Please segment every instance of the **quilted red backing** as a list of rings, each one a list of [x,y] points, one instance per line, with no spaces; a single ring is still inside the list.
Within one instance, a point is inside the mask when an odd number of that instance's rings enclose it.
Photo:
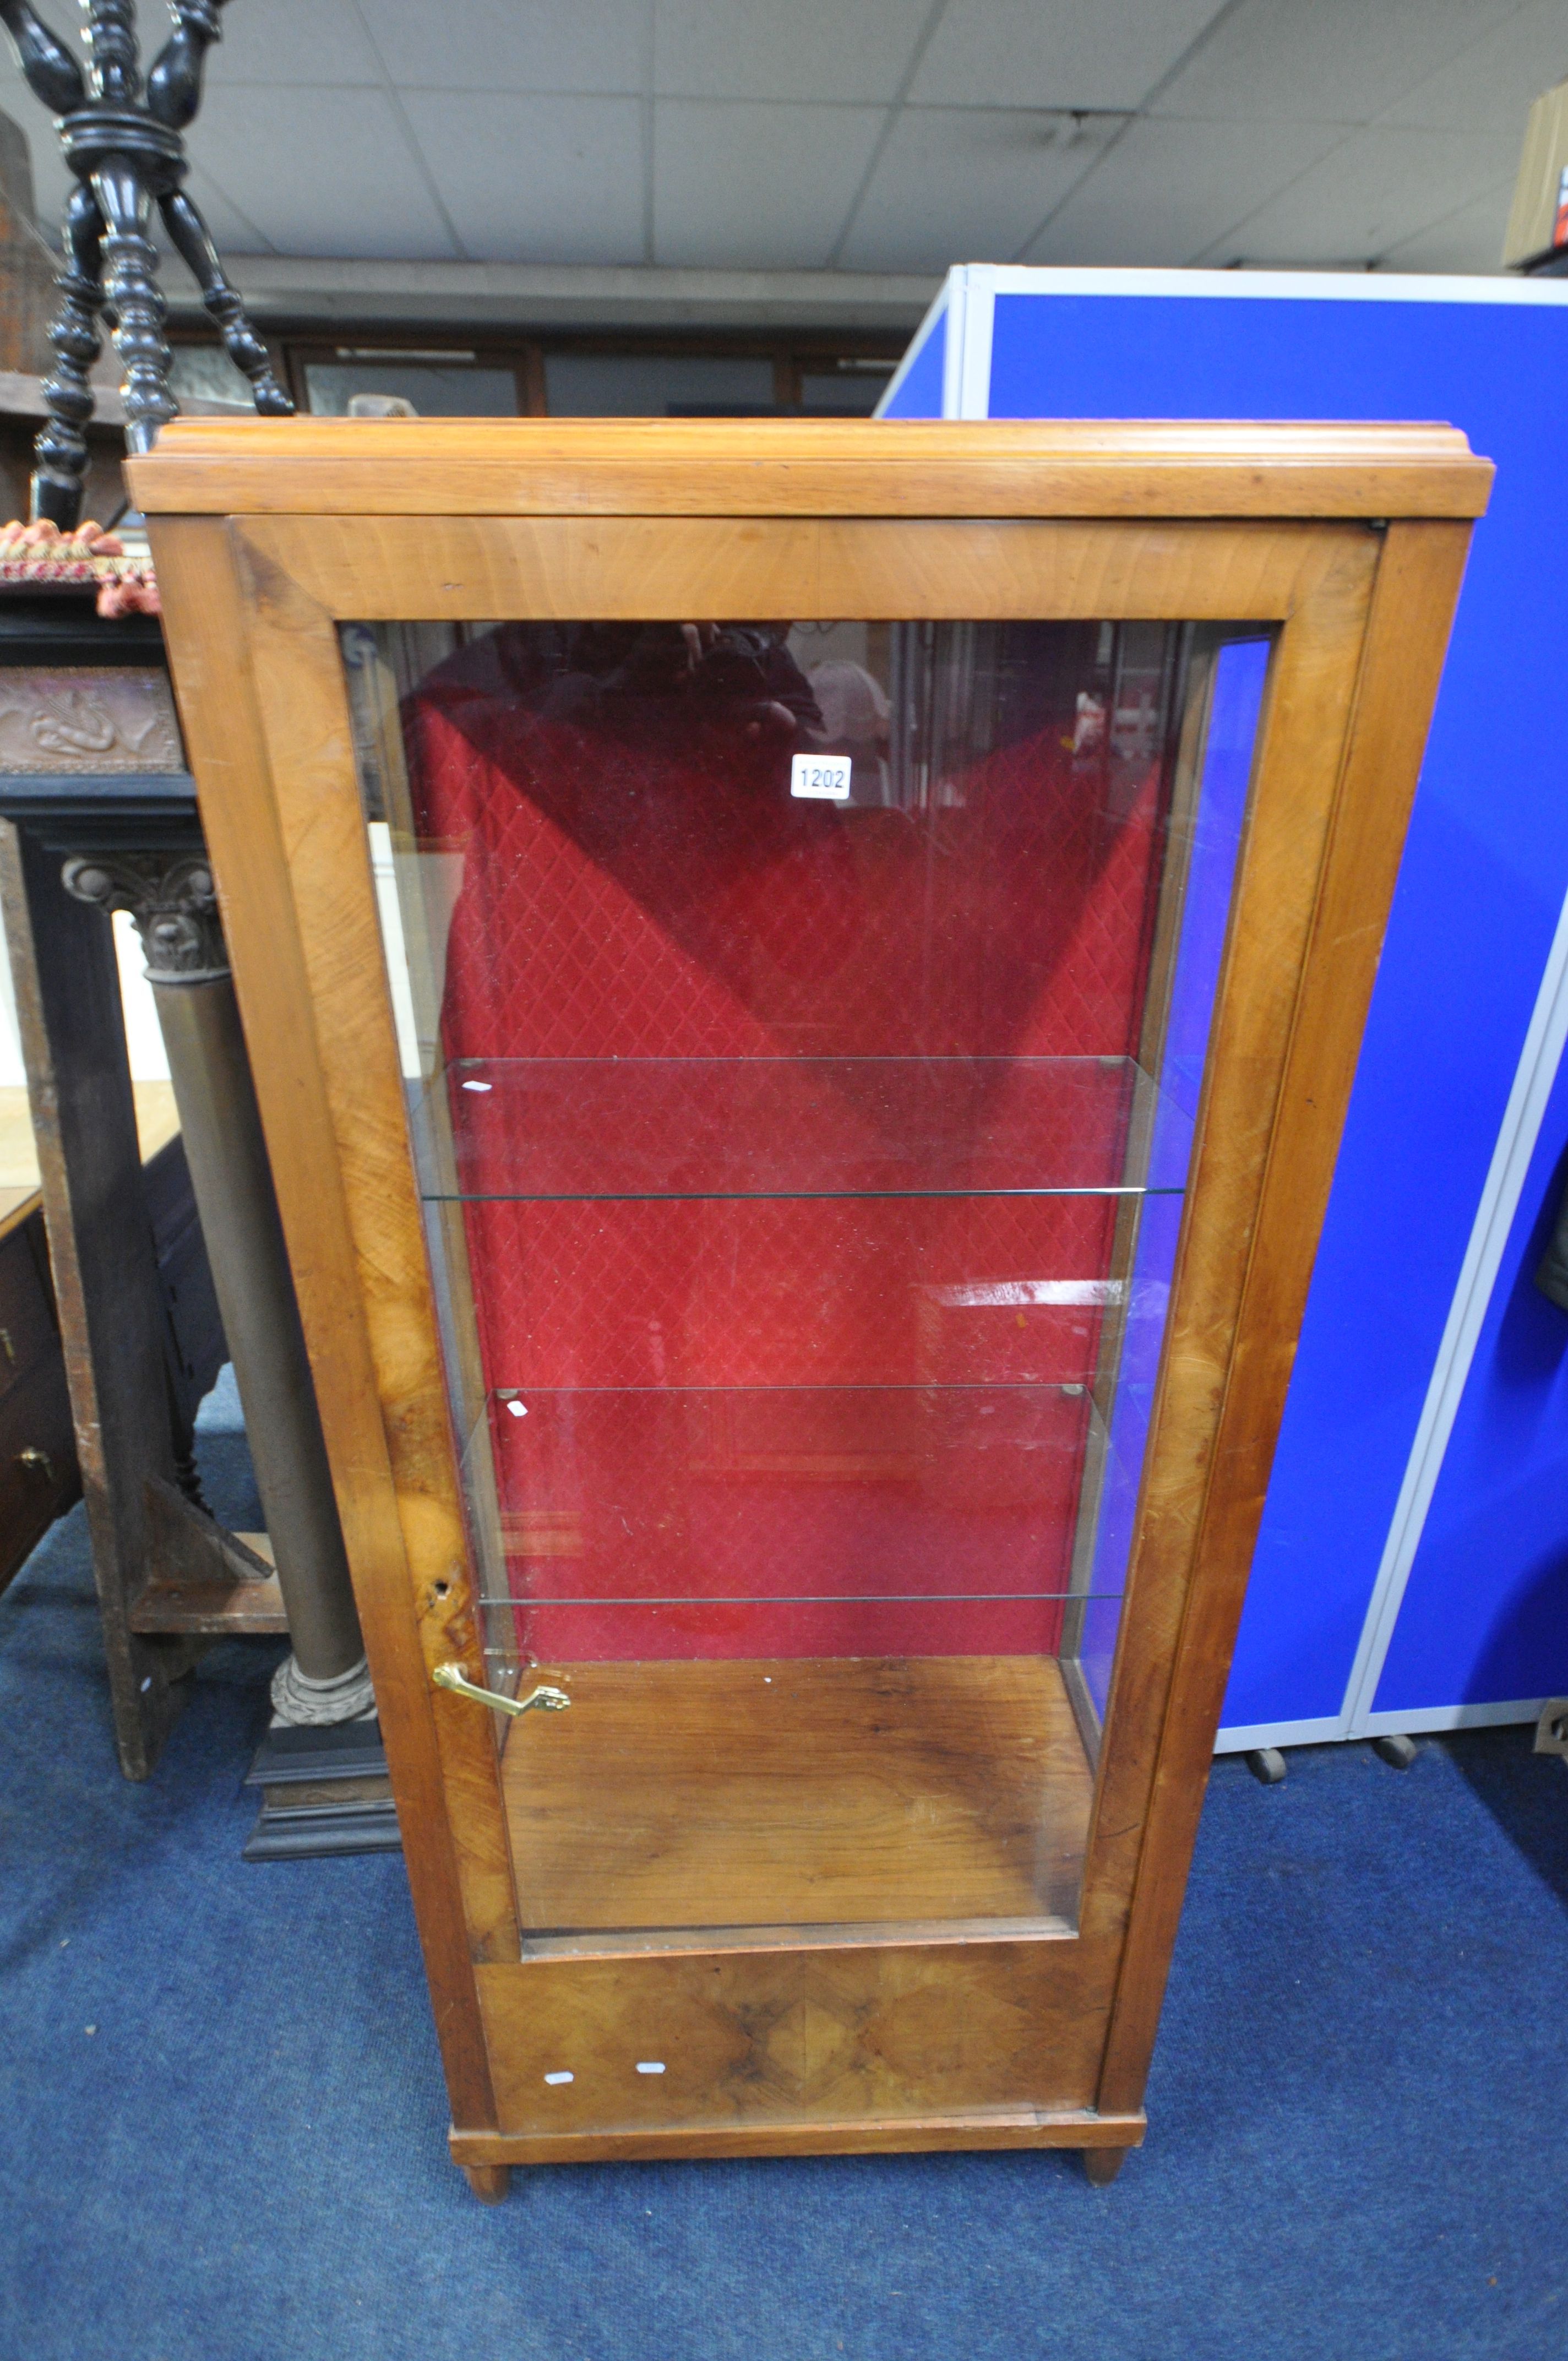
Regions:
[[[536,1658],[1050,1652],[1058,1640],[1083,1458],[1100,1313],[1085,1306],[954,1306],[943,1297],[994,1281],[1100,1279],[1109,1268],[1114,1200],[974,1196],[466,1203],[466,1219],[510,1585],[525,1651]],[[1158,765],[1110,794],[1107,763],[1073,757],[1069,710],[967,764],[922,812],[792,801],[786,754],[707,743],[641,743],[474,689],[454,669],[433,675],[404,709],[417,823],[424,843],[465,856],[447,953],[442,1029],[448,1063],[466,1060],[1130,1056],[1137,1044],[1160,818]],[[505,1190],[509,1159],[500,1147],[466,1161],[469,1187]],[[658,1119],[629,1084],[625,1125]],[[841,1116],[818,1109],[825,1149]],[[494,1399],[517,1389],[526,1416]]]

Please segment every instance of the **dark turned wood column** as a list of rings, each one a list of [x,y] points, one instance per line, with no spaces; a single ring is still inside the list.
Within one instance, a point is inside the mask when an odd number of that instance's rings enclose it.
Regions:
[[[350,1721],[373,1712],[374,1703],[300,1319],[210,871],[204,850],[178,856],[119,852],[72,856],[61,873],[67,894],[106,913],[126,910],[138,928],[164,1037],[185,1146],[240,1397],[293,1652],[272,1682],[274,1710],[285,1723],[313,1725]]]

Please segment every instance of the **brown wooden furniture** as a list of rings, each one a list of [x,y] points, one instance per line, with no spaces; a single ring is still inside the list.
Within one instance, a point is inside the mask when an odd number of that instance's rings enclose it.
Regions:
[[[52,1521],[82,1496],[68,1382],[66,1348],[55,1300],[41,1193],[37,1190],[0,1191],[0,1588],[11,1579]],[[142,1127],[141,1195],[151,1244],[161,1316],[159,1323],[170,1393],[188,1423],[222,1363],[223,1337],[180,1137],[157,1139],[168,1118]]]
[[[80,1483],[40,1202],[35,1191],[0,1218],[0,1588],[8,1582],[49,1524],[80,1497]]]
[[[1142,2097],[1245,1575],[1451,611],[1490,469],[1442,426],[300,423],[175,425],[136,464],[378,1698],[452,2101],[452,2153],[488,2198],[519,2161],[975,2147],[1079,2147],[1100,2181],[1143,2136]]]
[[[214,1638],[288,1635],[292,1645],[271,1686],[280,1724],[346,1727],[342,1741],[269,1735],[254,1766],[266,1800],[247,1859],[396,1842],[387,1803],[365,1790],[384,1778],[369,1679],[238,1013],[157,620],[97,616],[92,588],[22,581],[0,597],[0,888],[32,1111],[28,1147],[42,1190],[103,1620],[118,1752],[127,1777],[146,1777],[189,1687],[189,1672]],[[192,1448],[194,1411],[225,1356],[226,1333],[268,1529],[264,1535],[225,1532],[203,1509]],[[170,1064],[181,1137],[143,1175],[110,917],[133,920]],[[315,1791],[346,1780],[338,1806]]]
[[[182,1138],[173,1136],[171,1094],[156,1110],[157,1144],[138,1117],[156,1118],[149,1092],[131,1083],[116,953],[107,916],[69,893],[62,873],[72,854],[200,845],[193,785],[183,761],[157,621],[142,617],[100,621],[90,591],[9,586],[0,603],[0,898],[22,1039],[58,1327],[55,1345],[71,1404],[71,1498],[85,1493],[118,1756],[126,1777],[147,1778],[191,1689],[190,1673],[217,1631],[237,1626],[211,1620],[214,1587],[240,1631],[286,1630],[275,1583],[242,1543],[240,1555],[196,1503],[192,1421],[226,1354]]]

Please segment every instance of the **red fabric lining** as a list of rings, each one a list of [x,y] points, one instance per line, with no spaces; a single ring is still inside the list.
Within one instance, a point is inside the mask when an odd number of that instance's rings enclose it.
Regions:
[[[1061,1589],[1068,1571],[1088,1404],[1098,1345],[1099,1311],[1080,1306],[955,1306],[939,1299],[977,1281],[1098,1279],[1108,1270],[1115,1203],[1103,1198],[970,1197],[466,1204],[483,1369],[489,1388],[521,1389],[530,1416],[499,1415],[494,1440],[510,1577],[519,1600],[628,1602],[520,1606],[523,1645],[538,1658],[1030,1652],[1056,1645],[1060,1609],[1037,1603],[932,1604],[933,1595]],[[1080,763],[1050,725],[970,764],[928,812],[830,808],[789,800],[786,755],[637,746],[436,677],[407,708],[407,733],[421,837],[465,856],[447,951],[442,1027],[446,1060],[1130,1056],[1135,1049],[1146,959],[1160,782],[1153,770],[1113,816],[1102,765]],[[464,1165],[466,1186],[505,1188],[508,1159],[501,1142]],[[998,1451],[986,1439],[1029,1403],[1034,1441]],[[784,1607],[779,1598],[856,1589],[885,1603]],[[861,1389],[787,1398],[677,1389]],[[991,1396],[927,1390],[1027,1385],[1050,1393]],[[631,1602],[696,1593],[706,1604],[657,1609]],[[819,1110],[825,1146],[852,1113]],[[764,1603],[714,1604],[738,1590]]]

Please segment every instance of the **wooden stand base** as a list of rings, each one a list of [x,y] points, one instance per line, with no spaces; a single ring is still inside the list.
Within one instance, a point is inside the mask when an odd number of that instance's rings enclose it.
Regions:
[[[244,1784],[262,1790],[262,1810],[241,1855],[247,1862],[400,1850],[400,1839],[378,1723],[373,1719],[316,1728],[274,1727],[268,1731]]]

